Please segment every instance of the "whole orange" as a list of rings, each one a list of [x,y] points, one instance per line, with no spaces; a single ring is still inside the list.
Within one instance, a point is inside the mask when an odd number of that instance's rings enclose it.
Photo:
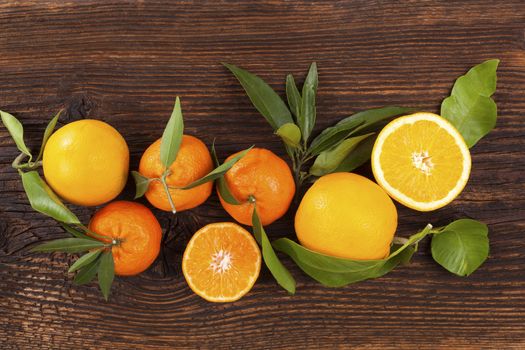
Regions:
[[[183,187],[203,177],[213,169],[213,163],[208,149],[202,141],[195,137],[187,135],[183,135],[182,142],[176,158],[169,168],[170,173],[166,179],[173,202],[177,211],[182,211],[196,207],[203,203],[211,194],[213,183],[209,182],[187,190],[182,190],[174,187]],[[161,139],[158,139],[146,149],[140,161],[139,168],[139,172],[143,175],[149,178],[160,178],[165,169],[160,159],[160,153]],[[152,205],[162,210],[168,211],[172,211],[165,189],[160,181],[152,181],[149,186],[145,196]]]
[[[288,209],[295,194],[295,183],[290,169],[286,162],[269,150],[261,148],[253,148],[242,158],[225,174],[224,178],[231,193],[240,204],[238,205],[229,204],[219,195],[222,206],[237,222],[247,225],[252,225],[252,215],[255,204],[262,225],[267,225],[282,217]],[[226,159],[228,160],[237,155],[237,152]]]
[[[126,201],[116,201],[107,205],[95,213],[89,224],[89,229],[94,232],[100,235],[107,236],[108,240],[102,240],[108,243],[113,242],[117,244],[112,247],[115,271],[116,275],[135,275],[140,273],[147,269],[154,261],[159,253],[162,234],[161,226],[150,210],[142,204]]]
[[[320,177],[305,194],[296,213],[295,222],[295,230],[300,243],[307,248],[325,254],[345,258],[363,260],[381,259],[388,256],[397,225],[397,210],[391,199],[383,189],[372,181],[362,176],[351,173],[334,173]]]
[[[129,164],[129,152],[128,147],[124,139],[118,131],[108,124],[98,120],[86,119],[70,123],[62,127],[52,134],[46,144],[43,155],[43,169],[46,181],[59,196],[71,203],[79,205],[91,206],[103,204],[115,198],[123,189],[127,180]]]

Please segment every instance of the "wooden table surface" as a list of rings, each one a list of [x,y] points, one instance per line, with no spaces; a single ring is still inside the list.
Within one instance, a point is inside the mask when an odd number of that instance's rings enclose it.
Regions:
[[[206,223],[229,220],[214,194],[203,207],[176,215],[154,211],[169,234],[161,256],[149,271],[133,278],[116,278],[110,302],[103,302],[96,284],[75,287],[66,271],[71,258],[61,254],[33,254],[28,251],[38,241],[65,236],[55,222],[31,210],[18,177],[9,164],[18,153],[5,128],[0,128],[0,347],[4,349],[157,348],[200,349],[326,349],[347,348],[370,349],[525,349],[525,2],[521,1],[254,1],[25,1],[0,3],[0,108],[17,116],[25,126],[29,146],[37,147],[46,122],[61,108],[67,109],[60,123],[82,118],[99,118],[115,126],[127,140],[131,151],[131,169],[136,169],[142,151],[162,133],[176,95],[181,95],[187,132],[203,139],[209,146],[215,137],[220,158],[253,144],[284,154],[280,141],[250,103],[239,84],[219,62],[236,63],[262,76],[282,95],[285,75],[292,72],[301,82],[311,61],[319,63],[318,130],[360,110],[387,105],[403,105],[438,113],[441,100],[448,95],[455,78],[474,65],[490,58],[501,58],[496,95],[499,117],[496,129],[472,149],[473,171],[468,185],[460,197],[445,209],[421,214],[399,206],[399,234],[407,236],[430,222],[440,226],[460,217],[472,217],[490,225],[491,252],[488,261],[468,279],[451,275],[431,260],[428,242],[424,243],[409,266],[400,267],[385,277],[337,289],[325,288],[315,283],[286,260],[298,282],[296,296],[287,295],[264,269],[254,289],[238,303],[211,305],[191,292],[181,274],[181,255],[192,232]],[[271,237],[293,236],[293,211],[267,229]],[[85,223],[96,209],[72,207]],[[131,180],[121,198],[132,199],[133,186]]]

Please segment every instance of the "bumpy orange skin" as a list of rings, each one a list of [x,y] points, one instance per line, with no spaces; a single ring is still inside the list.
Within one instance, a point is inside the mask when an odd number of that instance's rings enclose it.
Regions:
[[[371,180],[357,174],[341,172],[322,176],[308,189],[301,202],[295,216],[295,229],[299,242],[307,248],[324,254],[344,258],[362,260],[384,259],[389,253],[390,248],[397,226],[397,210],[391,199],[383,189]]]
[[[103,204],[115,198],[123,189],[127,180],[129,164],[129,152],[127,144],[118,131],[108,124],[98,120],[86,119],[73,122],[64,126],[51,135],[45,147],[43,155],[43,170],[47,182],[58,195],[69,202],[77,205],[92,206]]]
[[[232,205],[223,200],[219,193],[220,201],[225,210],[237,221],[245,225],[252,225],[253,203],[249,202],[249,197],[253,195],[257,208],[257,212],[261,221],[262,225],[268,225],[280,218],[287,212],[295,193],[295,183],[290,169],[286,162],[269,150],[260,148],[253,148],[226,173],[224,177],[232,195],[242,204],[238,205]],[[230,156],[227,160],[237,155],[237,153]]]
[[[170,167],[171,174],[167,177],[166,181],[169,186],[178,187],[183,187],[206,175],[213,169],[213,163],[208,149],[204,143],[196,137],[184,135],[182,141],[177,157]],[[213,182],[209,182],[188,190],[170,189],[171,196],[177,211],[182,211],[196,207],[203,203],[210,196],[213,186]],[[160,160],[160,152],[161,140],[160,138],[146,149],[140,161],[139,168],[139,172],[143,175],[150,178],[160,178],[165,169]],[[158,181],[151,182],[145,195],[149,202],[157,208],[167,211],[172,211],[171,207],[163,185]]]
[[[151,211],[142,204],[126,201],[115,201],[96,212],[89,224],[89,229],[101,235],[109,236],[113,239],[121,241],[120,245],[111,247],[114,260],[115,274],[125,276],[139,274],[148,268],[155,260],[159,253],[162,233],[161,226]]]

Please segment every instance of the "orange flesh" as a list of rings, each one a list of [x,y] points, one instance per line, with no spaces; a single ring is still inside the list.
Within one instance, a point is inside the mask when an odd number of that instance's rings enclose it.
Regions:
[[[463,171],[463,158],[460,149],[453,138],[448,132],[432,121],[421,120],[401,127],[396,130],[385,139],[379,159],[386,181],[399,189],[409,197],[420,202],[430,202],[446,197],[449,191],[455,187],[460,178]],[[414,157],[428,158],[423,160],[431,168],[428,173],[414,165]]]
[[[184,275],[190,287],[194,292],[207,300],[217,302],[233,301],[238,299],[250,290],[258,277],[261,265],[261,256],[258,246],[251,234],[237,224],[231,223],[217,223],[208,225],[197,231],[186,248],[183,259],[183,269]]]

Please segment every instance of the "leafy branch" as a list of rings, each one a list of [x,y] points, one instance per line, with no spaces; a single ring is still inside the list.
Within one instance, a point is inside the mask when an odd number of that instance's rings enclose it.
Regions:
[[[419,242],[428,236],[432,234],[432,255],[435,261],[451,272],[460,276],[467,276],[476,270],[487,258],[489,251],[488,230],[487,226],[477,221],[468,219],[460,219],[444,227],[434,228],[429,224],[421,231],[403,240],[403,244],[396,242],[392,245],[391,252],[387,258],[379,260],[356,260],[334,257],[312,251],[287,238],[282,238],[271,243],[275,249],[290,256],[294,261],[307,275],[326,286],[333,287],[340,287],[368,279],[381,277],[391,271],[399,264],[407,264],[417,250]]]
[[[143,175],[137,171],[132,171],[131,173],[135,181],[136,188],[135,199],[142,197],[147,191],[150,183],[156,181],[161,182],[168,198],[173,213],[177,212],[171,194],[170,189],[187,190],[201,185],[205,183],[217,180],[220,182],[225,173],[250,150],[253,146],[241,152],[231,159],[221,164],[216,163],[215,167],[212,171],[201,178],[185,186],[179,187],[175,187],[168,185],[167,178],[171,173],[170,168],[175,161],[182,142],[184,127],[183,117],[179,97],[177,97],[172,114],[164,130],[161,141],[160,154],[161,161],[165,169],[161,176],[157,178],[150,178]],[[213,144],[212,148],[214,155],[216,161],[215,149]]]
[[[310,178],[319,176],[338,171],[351,171],[365,163],[370,157],[375,133],[383,127],[392,117],[412,111],[408,108],[398,107],[387,107],[360,112],[342,120],[335,125],[326,129],[310,141],[311,136],[316,122],[316,97],[318,85],[317,65],[314,61],[310,67],[301,91],[297,87],[293,75],[289,74],[286,78],[286,91],[288,107],[281,98],[263,79],[248,71],[230,64],[223,63],[235,76],[239,81],[256,109],[262,114],[274,130],[275,134],[281,138],[292,163],[292,169],[297,187]],[[304,168],[313,160],[315,160],[308,170]]]
[[[47,141],[55,129],[58,119],[62,111],[58,112],[51,120],[45,129],[41,146],[36,158],[25,144],[23,136],[23,125],[13,116],[6,112],[0,111],[0,115],[3,123],[12,137],[21,153],[17,156],[12,165],[18,172],[21,177],[23,188],[33,209],[58,221],[71,236],[70,238],[62,238],[43,243],[33,248],[32,252],[58,252],[73,253],[86,252],[71,265],[69,272],[77,272],[73,282],[77,284],[89,283],[98,274],[98,282],[104,298],[108,300],[110,290],[114,277],[114,265],[112,253],[112,247],[120,244],[121,242],[91,231],[81,223],[76,215],[72,213],[42,178],[37,170],[42,164],[42,158]]]

